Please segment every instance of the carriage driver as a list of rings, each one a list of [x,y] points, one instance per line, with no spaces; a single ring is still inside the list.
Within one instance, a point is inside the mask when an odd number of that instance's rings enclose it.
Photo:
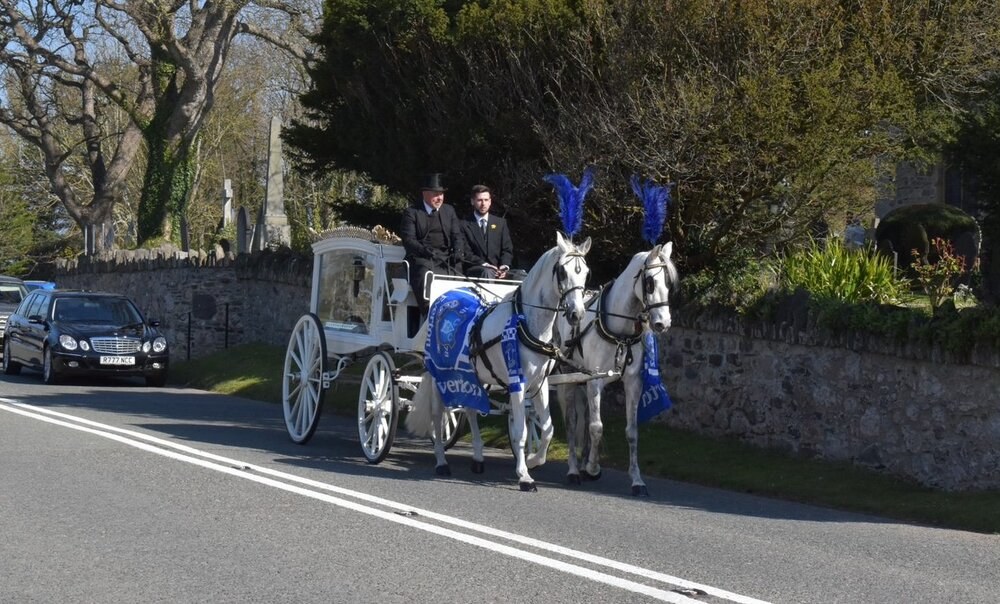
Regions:
[[[446,189],[442,186],[440,173],[433,173],[425,176],[421,184],[422,201],[405,209],[402,218],[400,234],[406,252],[405,259],[410,263],[410,283],[423,314],[427,314],[429,303],[423,294],[426,273],[461,275],[460,267],[464,257],[464,241],[461,229],[461,222],[452,206],[443,203]]]

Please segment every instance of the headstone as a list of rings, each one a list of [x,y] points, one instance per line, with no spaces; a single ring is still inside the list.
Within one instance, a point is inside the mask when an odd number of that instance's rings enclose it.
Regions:
[[[270,132],[268,156],[268,172],[265,203],[262,209],[263,219],[260,223],[264,225],[261,234],[260,248],[255,246],[254,250],[263,249],[268,246],[279,245],[289,246],[291,242],[290,228],[283,201],[283,164],[281,142],[281,117],[273,116],[270,123]]]
[[[223,187],[222,196],[223,212],[222,210],[223,224],[224,228],[230,225],[233,221],[233,212],[232,203],[233,195],[231,179],[225,179]]]
[[[250,244],[250,231],[248,213],[245,207],[241,207],[237,213],[236,226],[236,254],[248,253]]]
[[[189,230],[188,225],[186,217],[181,216],[180,229],[181,250],[185,252],[190,252],[190,247]]]

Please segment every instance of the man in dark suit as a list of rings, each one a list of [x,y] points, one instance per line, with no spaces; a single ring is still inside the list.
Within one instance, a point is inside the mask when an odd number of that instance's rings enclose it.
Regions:
[[[465,238],[466,260],[466,275],[472,277],[501,279],[510,276],[510,265],[513,259],[513,246],[509,230],[505,219],[490,213],[492,201],[490,189],[484,185],[475,185],[471,191],[470,198],[473,211],[470,217],[463,221],[462,229]]]
[[[421,185],[422,201],[404,210],[400,230],[400,235],[410,267],[410,283],[423,311],[426,312],[429,305],[424,295],[425,275],[430,272],[441,274],[460,274],[456,267],[460,265],[464,256],[464,239],[461,232],[461,222],[452,207],[443,203],[446,189],[442,186],[440,174],[428,174]]]

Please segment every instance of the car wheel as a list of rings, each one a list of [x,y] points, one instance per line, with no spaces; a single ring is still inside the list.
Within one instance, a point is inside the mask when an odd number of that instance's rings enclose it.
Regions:
[[[4,361],[4,374],[9,375],[19,375],[22,366],[18,363],[13,361],[11,356],[10,341],[8,338],[4,343],[3,359]]]
[[[46,347],[44,351],[43,368],[43,379],[44,383],[51,385],[57,384],[59,377],[54,367],[50,348]]]
[[[167,378],[166,372],[161,372],[161,373],[150,375],[145,376],[145,382],[146,386],[153,387],[162,387],[166,384]]]

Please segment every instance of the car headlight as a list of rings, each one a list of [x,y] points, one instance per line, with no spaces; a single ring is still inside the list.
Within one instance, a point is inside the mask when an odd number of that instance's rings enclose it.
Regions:
[[[79,343],[80,348],[84,351],[89,351],[90,347],[89,343],[85,340],[80,340]]]
[[[142,351],[147,354],[150,350],[152,345],[149,341],[145,341],[142,346]]]
[[[59,343],[62,348],[66,350],[72,351],[77,349],[78,345],[77,341],[71,336],[67,335],[60,335],[59,339]]]
[[[165,351],[167,347],[167,340],[163,337],[158,337],[152,342],[152,347],[153,351],[159,353]]]

